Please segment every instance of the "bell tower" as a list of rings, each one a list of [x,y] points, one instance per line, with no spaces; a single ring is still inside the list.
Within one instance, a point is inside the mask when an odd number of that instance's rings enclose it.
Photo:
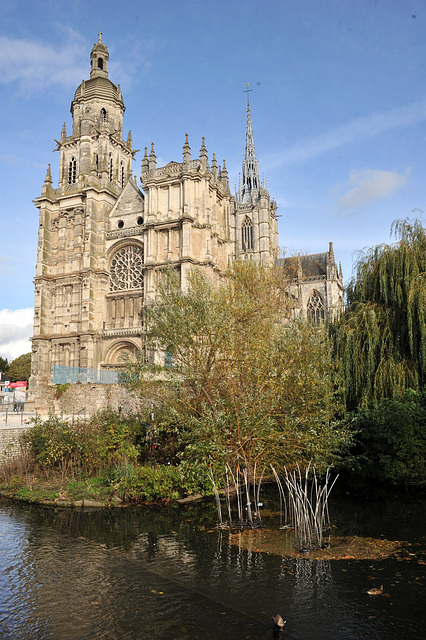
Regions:
[[[108,50],[101,40],[101,32],[99,38],[93,46],[90,57],[91,66],[90,79],[82,81],[76,91],[71,105],[72,123],[72,136],[67,136],[65,122],[62,128],[60,141],[56,141],[60,154],[59,187],[63,189],[72,188],[73,184],[82,187],[89,185],[106,188],[119,193],[126,183],[131,171],[131,161],[134,154],[132,147],[132,140],[130,131],[126,141],[122,140],[123,118],[125,108],[121,92],[120,85],[115,85],[108,79]]]
[[[108,76],[108,50],[100,34],[90,53],[90,77],[79,85],[71,102],[72,130],[69,136],[64,122],[55,151],[60,152],[58,187],[54,187],[49,164],[40,196],[34,201],[39,213],[38,251],[35,282],[34,334],[32,340],[32,386],[52,383],[53,365],[76,367],[97,368],[102,359],[102,344],[106,294],[109,290],[109,276],[106,249],[106,238],[110,225],[110,213],[129,182],[133,185],[131,174],[131,162],[136,151],[132,149],[131,132],[124,141],[122,131],[125,107],[119,85],[113,84]]]

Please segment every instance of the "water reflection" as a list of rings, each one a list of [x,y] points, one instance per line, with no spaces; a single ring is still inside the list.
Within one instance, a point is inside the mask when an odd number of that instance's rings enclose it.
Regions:
[[[321,599],[329,597],[333,582],[331,564],[331,560],[324,560],[312,561],[305,559],[295,559],[295,580],[293,598],[298,601],[309,598],[315,597]]]
[[[207,640],[220,638],[270,640],[273,636],[271,617],[278,612],[287,620],[284,637],[300,640],[369,640],[424,639],[425,613],[418,603],[425,577],[424,566],[416,555],[410,563],[393,560],[354,562],[310,561],[245,550],[228,544],[228,532],[215,530],[215,506],[207,504],[184,507],[127,509],[110,511],[56,510],[0,502],[0,550],[2,561],[0,577],[0,638],[7,640],[77,640],[88,638],[111,640],[146,638],[188,640],[197,637]],[[358,506],[360,523],[369,536],[368,521],[391,536],[389,521],[406,531],[406,526],[389,517],[389,510],[381,522]],[[365,591],[377,581],[386,585],[389,597],[369,598]],[[423,504],[411,506],[417,513],[416,526],[423,516]]]

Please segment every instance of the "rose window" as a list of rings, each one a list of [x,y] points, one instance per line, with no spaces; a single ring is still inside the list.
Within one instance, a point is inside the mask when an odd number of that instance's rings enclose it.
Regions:
[[[110,274],[110,291],[117,291],[143,288],[143,268],[144,256],[142,247],[132,246],[126,246],[116,252],[111,263]]]

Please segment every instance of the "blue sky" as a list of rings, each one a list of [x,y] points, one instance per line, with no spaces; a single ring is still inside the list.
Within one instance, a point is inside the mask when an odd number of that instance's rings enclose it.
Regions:
[[[124,130],[132,129],[134,147],[142,149],[154,141],[159,164],[180,160],[186,131],[195,156],[204,135],[210,158],[214,151],[219,161],[226,157],[231,187],[238,178],[244,153],[246,113],[245,83],[250,82],[250,100],[257,157],[279,209],[280,245],[292,251],[315,252],[326,251],[331,240],[347,281],[351,277],[354,251],[387,241],[393,219],[413,216],[412,211],[425,209],[426,141],[426,5],[424,0],[192,0],[149,2],[109,1],[3,0],[0,18],[0,160],[1,191],[0,208],[0,355],[10,358],[29,350],[37,238],[38,216],[32,200],[40,194],[48,163],[52,164],[54,187],[57,183],[58,154],[52,152],[64,121],[71,126],[70,105],[77,85],[90,74],[90,52],[100,30],[110,51],[109,76],[114,83],[120,83],[126,107]],[[142,154],[137,154],[133,172],[139,177]]]

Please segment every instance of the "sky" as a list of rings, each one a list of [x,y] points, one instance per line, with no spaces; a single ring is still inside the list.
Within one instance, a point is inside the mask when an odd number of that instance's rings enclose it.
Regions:
[[[48,163],[52,165],[53,187],[58,182],[58,154],[53,152],[64,121],[71,131],[70,104],[78,84],[90,76],[90,52],[100,30],[109,51],[108,78],[120,85],[126,107],[123,135],[131,128],[134,148],[140,149],[132,169],[139,179],[143,149],[154,141],[158,166],[180,160],[186,132],[195,158],[205,137],[210,160],[214,151],[219,162],[225,157],[232,191],[244,156],[246,116],[246,82],[251,90],[250,103],[257,159],[278,207],[280,246],[291,252],[325,252],[332,240],[336,258],[342,265],[345,283],[351,278],[357,251],[389,241],[392,220],[422,216],[425,204],[426,140],[426,3],[422,0],[226,0],[104,1],[98,4],[80,0],[3,0],[0,23],[0,356],[12,359],[30,350],[38,220],[38,212],[32,201],[40,195]]]

